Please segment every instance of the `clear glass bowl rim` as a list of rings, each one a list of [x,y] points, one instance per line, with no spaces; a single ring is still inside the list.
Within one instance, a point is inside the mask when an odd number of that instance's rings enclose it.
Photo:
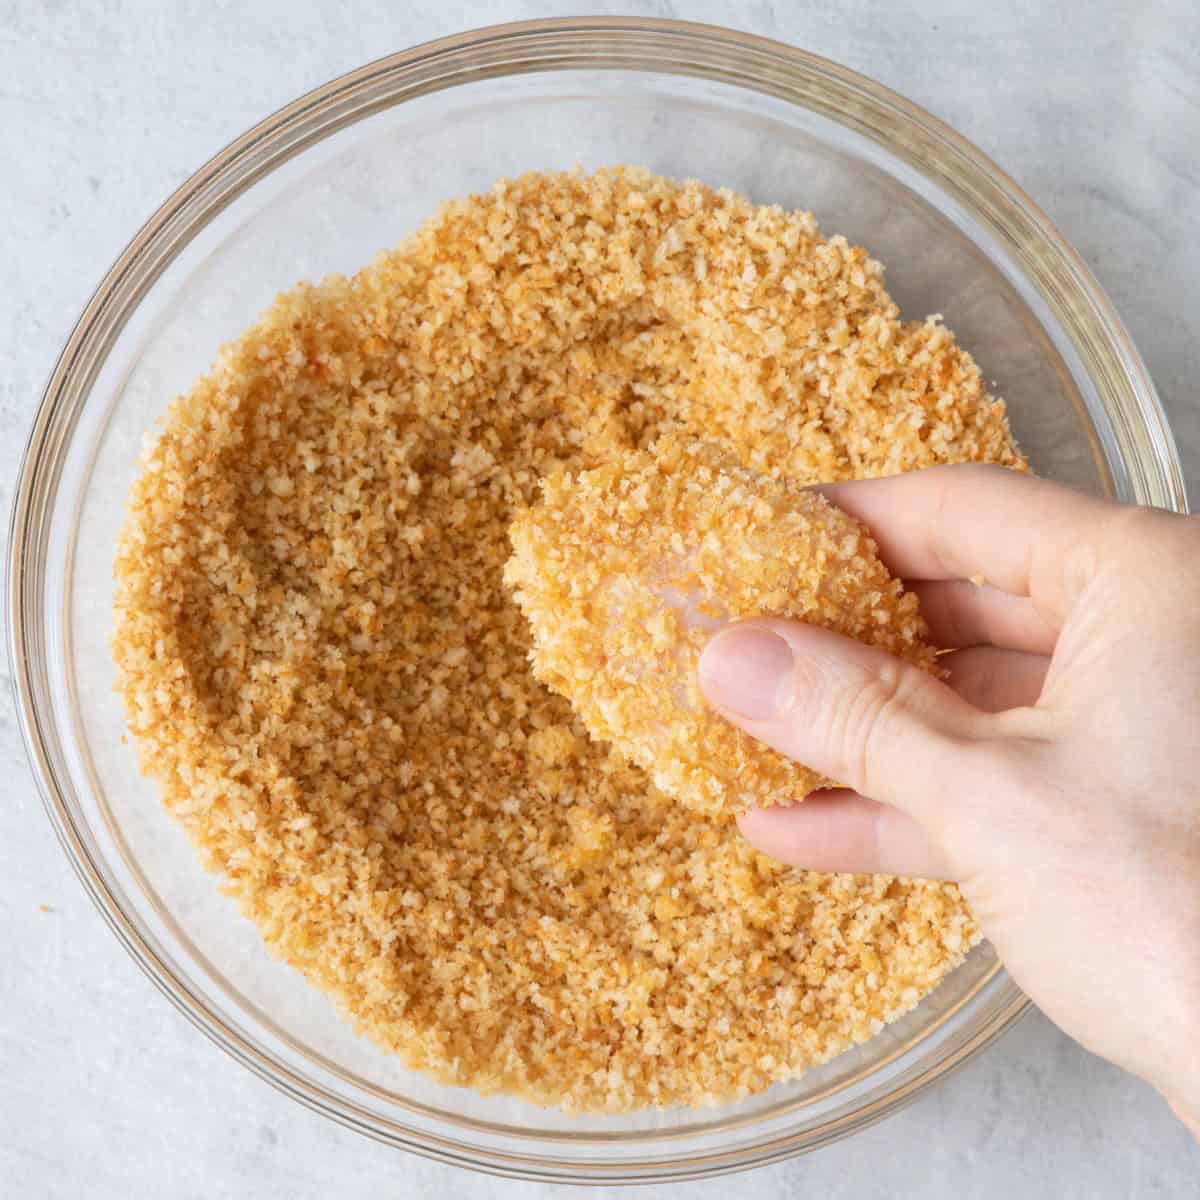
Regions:
[[[215,1043],[272,1084],[311,1108],[378,1139],[452,1163],[514,1177],[615,1183],[703,1177],[773,1161],[828,1143],[882,1119],[988,1044],[1026,1011],[1029,1002],[1017,992],[954,1053],[878,1102],[797,1135],[784,1134],[728,1154],[706,1152],[627,1164],[568,1165],[485,1150],[368,1119],[285,1068],[204,1010],[155,953],[93,862],[64,778],[61,749],[52,719],[42,597],[49,520],[70,437],[104,359],[141,299],[192,237],[247,188],[315,142],[371,114],[414,97],[475,80],[542,71],[617,69],[691,76],[739,86],[815,110],[878,142],[932,179],[982,222],[1024,269],[1073,340],[1106,405],[1131,482],[1127,499],[1186,512],[1186,495],[1178,454],[1148,373],[1115,311],[1087,267],[1028,196],[984,154],[936,118],[870,79],[803,50],[739,31],[666,19],[584,17],[543,19],[488,27],[429,42],[375,61],[313,90],[265,119],[213,157],[167,199],[131,240],[89,300],[49,377],[20,466],[12,511],[6,589],[9,655],[22,736],[47,812],[76,873],[113,932],[160,990]]]

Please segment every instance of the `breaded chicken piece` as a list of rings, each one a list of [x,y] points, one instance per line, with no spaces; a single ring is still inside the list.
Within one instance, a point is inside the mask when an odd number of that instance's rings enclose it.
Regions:
[[[535,676],[569,700],[589,732],[650,773],[656,785],[690,807],[708,814],[795,801],[834,782],[760,744],[707,708],[697,683],[697,662],[708,636],[726,622],[761,614],[798,618],[879,647],[931,671],[936,659],[915,599],[887,572],[866,529],[814,491],[743,468],[732,455],[716,446],[667,437],[651,452],[631,452],[593,470],[556,473],[545,481],[540,502],[518,513],[510,530],[513,552],[504,575],[533,631],[532,665]]]

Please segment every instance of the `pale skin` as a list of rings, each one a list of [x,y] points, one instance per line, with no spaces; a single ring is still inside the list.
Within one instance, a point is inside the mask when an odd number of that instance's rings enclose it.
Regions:
[[[712,637],[700,661],[700,683],[710,703],[726,718],[774,748],[847,785],[788,808],[755,809],[738,818],[742,832],[761,852],[807,869],[902,874],[956,881],[1014,979],[1051,1019],[1087,1047],[1150,1082],[1200,1137],[1200,519],[1107,503],[1000,468],[964,466],[824,487],[827,498],[868,525],[889,568],[917,591],[935,644],[955,651],[941,659],[950,676],[943,682],[869,647],[798,622],[763,618],[728,627]]]

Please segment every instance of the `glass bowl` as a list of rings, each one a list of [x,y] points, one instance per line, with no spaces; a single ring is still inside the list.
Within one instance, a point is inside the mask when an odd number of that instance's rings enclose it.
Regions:
[[[34,425],[15,496],[8,584],[12,666],[27,745],[53,823],[82,881],[119,939],[164,993],[218,1045],[297,1100],[375,1138],[450,1162],[517,1177],[611,1183],[703,1176],[780,1159],[848,1134],[883,1116],[987,1044],[1028,1004],[985,944],[913,1012],[868,1043],[800,1079],[728,1107],[580,1118],[431,1083],[357,1038],[324,998],[265,952],[258,935],[205,873],[122,740],[124,726],[109,657],[114,542],[142,438],[167,405],[280,290],[301,278],[351,271],[400,238],[441,203],[523,170],[631,163],[736,189],[759,201],[815,210],[827,232],[842,232],[887,263],[890,291],[908,317],[941,312],[1009,404],[1013,428],[1039,472],[1100,493],[1181,510],[1185,503],[1179,461],[1149,378],[1122,325],[1087,269],[1030,200],[980,152],[926,113],[871,81],[813,55],[744,34],[672,21],[592,18],[530,22],[462,34],[383,59],[315,90],[255,127],[197,172],[139,231],[92,297],[53,371]]]

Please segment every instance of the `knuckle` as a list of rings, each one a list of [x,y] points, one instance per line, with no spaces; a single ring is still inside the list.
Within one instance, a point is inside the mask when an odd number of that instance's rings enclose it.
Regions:
[[[972,462],[936,466],[928,470],[930,485],[934,488],[930,526],[933,536],[931,548],[942,570],[954,574],[960,566],[953,546],[946,541],[944,531],[953,526],[951,510],[963,503],[963,497],[989,488],[998,481],[1013,476],[1010,469],[993,464]]]
[[[1103,524],[1093,547],[1093,577],[1103,583],[1113,596],[1130,604],[1149,599],[1153,611],[1193,612],[1195,590],[1200,581],[1200,519],[1143,507],[1123,506],[1115,509]]]
[[[1195,517],[1186,517],[1152,508],[1128,505],[1115,507],[1103,525],[1099,541],[1105,562],[1144,567],[1162,561],[1170,564],[1185,546],[1195,550],[1200,543],[1200,525]]]
[[[886,738],[898,712],[907,702],[911,689],[908,674],[899,663],[886,663],[875,673],[862,679],[861,686],[847,688],[840,704],[835,705],[831,715],[834,721],[833,738],[850,784],[869,795],[873,780],[878,774],[878,761],[882,756],[880,743]]]

